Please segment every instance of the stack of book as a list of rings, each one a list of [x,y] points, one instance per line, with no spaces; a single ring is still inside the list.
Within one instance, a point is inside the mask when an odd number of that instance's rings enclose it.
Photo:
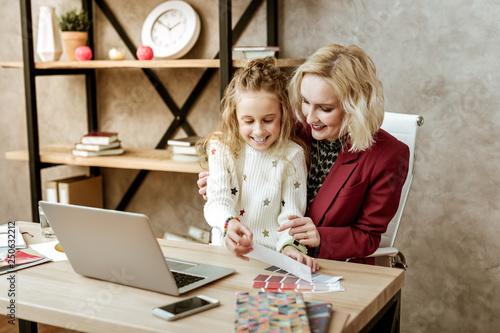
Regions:
[[[75,144],[75,147],[72,152],[74,156],[81,156],[85,157],[92,156],[115,155],[123,154],[124,150],[121,146],[120,140],[118,138],[118,134],[115,132],[90,132],[82,137],[80,142]]]
[[[197,136],[190,136],[178,139],[172,139],[167,141],[168,145],[170,146],[173,153],[172,160],[180,162],[199,162],[199,157],[195,143],[201,138]]]
[[[275,56],[276,52],[280,52],[280,48],[277,46],[237,46],[232,49],[236,52],[242,52],[243,56],[244,59],[263,58],[267,56]]]

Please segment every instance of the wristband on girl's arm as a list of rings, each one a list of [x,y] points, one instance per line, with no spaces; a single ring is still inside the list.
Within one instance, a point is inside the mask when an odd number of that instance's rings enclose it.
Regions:
[[[297,240],[289,240],[284,243],[279,252],[281,253],[286,246],[292,246],[304,254],[307,254],[307,249],[304,245],[300,244]]]
[[[224,225],[223,237],[225,237],[227,233],[228,224],[230,220],[234,219],[238,221],[239,223],[240,221],[241,220],[237,217],[235,217],[231,216],[227,218]]]

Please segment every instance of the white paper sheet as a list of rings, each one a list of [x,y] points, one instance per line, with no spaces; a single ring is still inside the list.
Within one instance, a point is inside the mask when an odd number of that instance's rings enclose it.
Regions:
[[[253,250],[247,256],[267,263],[278,267],[288,272],[309,282],[312,282],[312,278],[311,271],[310,267],[299,262],[285,255],[274,250],[269,249],[263,246],[256,244],[252,244]]]
[[[28,247],[22,235],[21,234],[17,225],[15,225],[14,233],[13,235],[11,230],[9,234],[9,232],[11,225],[5,224],[0,226],[0,252],[4,252],[8,251],[10,247],[9,244],[9,240],[15,239],[15,249],[23,249]]]
[[[30,245],[30,247],[34,249],[34,250],[47,257],[52,258],[53,261],[59,261],[68,260],[66,254],[58,251],[54,247],[60,242],[56,241],[51,241],[53,242],[48,242]]]

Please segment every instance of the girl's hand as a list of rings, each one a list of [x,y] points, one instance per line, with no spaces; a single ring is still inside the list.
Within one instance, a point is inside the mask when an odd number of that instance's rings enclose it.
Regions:
[[[200,173],[199,174],[199,178],[197,182],[197,184],[199,188],[199,193],[206,201],[207,199],[206,190],[208,175],[209,177],[209,172],[205,171]]]
[[[244,260],[249,261],[249,258],[244,256],[253,250],[252,245],[253,233],[244,225],[236,219],[233,219],[229,221],[226,235],[224,239],[226,247],[237,257]]]
[[[287,246],[283,249],[282,253],[310,267],[313,273],[320,269],[319,264],[316,259],[304,254],[294,247],[292,246]]]
[[[279,232],[283,231],[289,228],[289,234],[295,238],[300,244],[314,248],[319,246],[321,241],[319,233],[313,221],[308,217],[288,216],[289,221],[286,222],[280,225],[277,230]]]

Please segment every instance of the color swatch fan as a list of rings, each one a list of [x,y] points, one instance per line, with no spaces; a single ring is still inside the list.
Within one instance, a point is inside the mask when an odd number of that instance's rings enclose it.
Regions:
[[[310,332],[310,328],[304,300],[302,294],[292,291],[282,292],[271,292],[254,291],[250,292],[240,292],[236,294],[235,313],[236,318],[235,323],[235,332]]]

